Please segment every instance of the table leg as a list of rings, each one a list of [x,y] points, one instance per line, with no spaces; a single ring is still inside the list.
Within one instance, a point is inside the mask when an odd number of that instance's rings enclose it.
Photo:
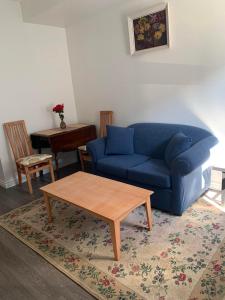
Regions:
[[[44,192],[44,198],[46,205],[47,208],[48,218],[49,223],[53,222],[52,221],[52,216],[51,207],[50,200],[48,194]]]
[[[116,262],[117,261],[119,261],[120,257],[120,247],[121,243],[120,230],[120,222],[118,221],[114,222],[113,221],[110,225],[111,227],[111,232],[112,236],[113,248]]]
[[[150,199],[148,197],[145,203],[146,214],[147,218],[148,228],[150,231],[152,228],[152,216],[150,203]]]
[[[57,153],[54,153],[54,157],[56,169],[56,173],[58,180],[59,178],[59,168],[58,157]]]

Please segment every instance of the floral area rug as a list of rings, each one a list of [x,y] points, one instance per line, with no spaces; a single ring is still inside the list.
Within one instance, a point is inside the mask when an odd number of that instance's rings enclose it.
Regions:
[[[40,199],[0,217],[0,225],[38,253],[58,269],[64,273],[98,299],[107,299],[134,300],[138,299],[167,300],[196,300],[225,299],[225,213],[201,199],[185,212],[182,217],[175,217],[153,209],[154,226],[151,232],[146,230],[146,217],[144,208],[140,207],[131,213],[127,219],[121,224],[121,260],[117,262],[113,260],[112,242],[109,227],[106,223],[73,206],[53,200],[53,210],[54,220],[52,224],[48,224],[45,206],[42,199]]]

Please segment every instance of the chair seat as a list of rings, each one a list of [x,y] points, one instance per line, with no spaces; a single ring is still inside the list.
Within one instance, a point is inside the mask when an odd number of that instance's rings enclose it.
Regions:
[[[33,154],[35,155],[31,155],[17,160],[16,162],[21,165],[25,167],[26,166],[34,165],[40,163],[42,163],[44,161],[52,158],[52,155],[48,154]]]
[[[171,186],[171,181],[170,172],[168,168],[163,160],[155,159],[151,159],[135,167],[129,169],[128,172],[128,179],[129,179],[138,183],[146,184],[147,185],[165,188],[170,188]]]
[[[87,152],[87,148],[86,145],[81,145],[83,146],[79,146],[78,149],[78,150],[82,151]]]

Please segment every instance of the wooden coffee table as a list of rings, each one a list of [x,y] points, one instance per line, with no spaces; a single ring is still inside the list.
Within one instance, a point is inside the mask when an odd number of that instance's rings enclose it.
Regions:
[[[110,224],[112,235],[113,247],[116,261],[120,259],[120,222],[127,217],[128,214],[136,208],[144,204],[146,209],[147,222],[149,231],[152,227],[152,222],[150,201],[150,197],[153,192],[127,184],[112,180],[90,174],[82,172],[78,172],[41,188],[44,194],[44,198],[47,206],[48,218],[49,222],[52,222],[52,218],[50,198],[53,198],[67,202],[87,211],[88,212],[102,219]]]

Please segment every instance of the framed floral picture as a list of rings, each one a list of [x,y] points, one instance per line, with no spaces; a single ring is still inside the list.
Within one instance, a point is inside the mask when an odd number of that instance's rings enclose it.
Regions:
[[[165,47],[169,47],[169,31],[168,8],[168,3],[162,3],[147,10],[141,13],[128,17],[128,23],[130,42],[130,50],[132,55],[148,51],[153,49]]]

